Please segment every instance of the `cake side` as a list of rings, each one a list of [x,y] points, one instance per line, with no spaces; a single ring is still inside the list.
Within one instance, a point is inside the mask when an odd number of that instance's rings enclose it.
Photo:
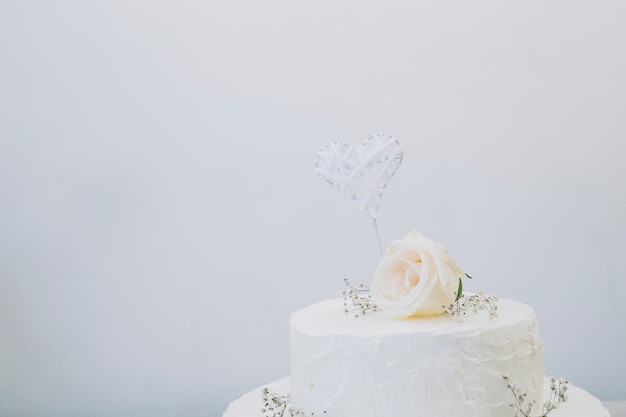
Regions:
[[[511,417],[510,394],[503,379],[505,374],[530,396],[539,398],[543,385],[543,351],[536,316],[531,307],[512,300],[501,299],[497,319],[471,314],[460,317],[443,316],[412,318],[401,320],[390,318],[380,311],[356,318],[343,312],[343,300],[335,299],[315,304],[293,314],[291,318],[291,395],[295,405],[309,413],[332,415],[338,417],[406,417],[418,415],[462,415],[468,417]]]

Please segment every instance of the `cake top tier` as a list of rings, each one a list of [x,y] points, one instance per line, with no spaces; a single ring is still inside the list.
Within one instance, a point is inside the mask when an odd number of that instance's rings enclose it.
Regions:
[[[338,298],[317,303],[293,313],[291,317],[291,325],[300,331],[312,334],[339,334],[363,337],[395,335],[405,333],[454,334],[462,335],[473,334],[478,334],[486,330],[508,327],[515,323],[537,319],[533,309],[528,305],[509,299],[498,299],[498,316],[494,319],[484,312],[473,313],[468,311],[467,315],[457,316],[445,315],[426,317],[413,317],[402,319],[390,317],[381,311],[370,312],[364,316],[356,317],[349,313],[344,312],[343,299]]]

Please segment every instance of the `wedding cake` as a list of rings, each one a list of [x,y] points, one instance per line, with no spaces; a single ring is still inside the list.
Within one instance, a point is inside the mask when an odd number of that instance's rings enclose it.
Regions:
[[[412,230],[404,238],[393,241],[382,257],[370,287],[349,285],[343,297],[314,304],[292,314],[290,322],[291,377],[258,388],[230,404],[223,417],[289,417],[293,416],[364,417],[546,417],[608,417],[609,413],[596,398],[561,378],[544,377],[543,350],[536,314],[531,307],[516,301],[483,294],[471,294],[463,292],[463,284],[469,276],[456,264],[444,246]],[[343,145],[326,146],[318,157],[318,173],[332,184],[348,192],[370,218],[375,219],[377,204],[383,189],[397,168],[402,155],[396,140],[386,135],[374,135],[355,152]]]
[[[358,417],[458,416],[471,417],[497,417],[512,416],[510,403],[513,399],[503,376],[510,378],[532,398],[538,398],[542,394],[544,382],[542,346],[535,314],[529,306],[510,300],[500,299],[497,320],[482,316],[464,318],[444,316],[400,320],[373,313],[358,318],[342,313],[342,299],[335,299],[310,306],[294,314],[291,320],[291,396],[297,407],[319,416],[326,411],[329,416]]]

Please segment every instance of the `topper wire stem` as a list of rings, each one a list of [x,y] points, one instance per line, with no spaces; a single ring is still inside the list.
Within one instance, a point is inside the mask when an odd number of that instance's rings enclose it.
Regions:
[[[381,259],[383,258],[383,251],[380,238],[378,229],[377,225],[377,221],[376,219],[372,219],[372,222],[374,226],[377,241],[380,255]]]

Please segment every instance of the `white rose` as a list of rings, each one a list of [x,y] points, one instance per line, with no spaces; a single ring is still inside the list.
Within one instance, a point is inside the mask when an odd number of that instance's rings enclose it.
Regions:
[[[454,303],[459,286],[459,279],[465,275],[450,256],[444,246],[427,238],[412,229],[403,239],[394,241],[387,250],[376,271],[370,290],[374,303],[385,312],[396,317],[425,316],[438,315],[444,313],[444,307]]]

